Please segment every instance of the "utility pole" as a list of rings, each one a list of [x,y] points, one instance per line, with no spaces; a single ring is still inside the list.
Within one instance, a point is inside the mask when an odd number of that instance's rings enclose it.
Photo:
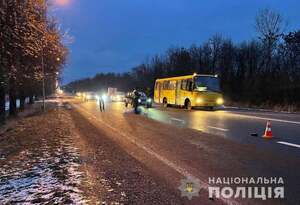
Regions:
[[[43,98],[42,102],[43,100],[42,104],[43,102],[42,109],[44,113],[45,111],[46,106],[45,103],[45,97],[46,99],[45,94],[46,96],[45,89],[45,78],[44,63],[44,49],[42,44],[41,46],[41,54],[42,52],[41,58],[41,62],[42,76],[43,74],[42,79],[43,77],[42,82],[42,92]],[[35,29],[42,34],[44,34],[44,33],[41,29],[37,28],[34,24],[29,24]]]

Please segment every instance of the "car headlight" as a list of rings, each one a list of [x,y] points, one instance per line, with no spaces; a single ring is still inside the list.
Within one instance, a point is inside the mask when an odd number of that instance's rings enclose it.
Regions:
[[[197,98],[196,101],[197,104],[199,104],[203,103],[203,99],[201,98]]]
[[[150,99],[149,97],[147,100],[148,103],[151,103],[152,101],[151,97]]]
[[[218,102],[216,103],[220,105],[224,104],[224,100],[222,98],[218,98],[216,102]]]
[[[101,97],[104,102],[107,98],[107,97],[104,93]]]
[[[138,99],[138,103],[141,103],[141,99]]]

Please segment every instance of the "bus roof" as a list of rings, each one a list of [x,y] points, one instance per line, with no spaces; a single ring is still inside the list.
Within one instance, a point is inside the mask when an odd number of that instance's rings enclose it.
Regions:
[[[188,79],[192,78],[196,76],[201,76],[214,77],[218,77],[215,75],[199,74],[195,74],[197,75],[189,75],[181,76],[173,77],[165,78],[161,78],[156,80],[157,82],[171,80],[179,80]]]

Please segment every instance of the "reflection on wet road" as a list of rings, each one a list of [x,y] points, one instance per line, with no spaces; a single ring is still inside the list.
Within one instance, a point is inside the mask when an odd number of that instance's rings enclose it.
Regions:
[[[197,110],[188,111],[175,108],[164,108],[158,107],[152,109],[144,110],[145,115],[149,118],[162,122],[172,124],[176,126],[188,127],[194,129],[204,132],[220,136],[247,144],[252,144],[263,149],[265,148],[269,148],[277,151],[300,155],[299,149],[295,148],[300,144],[300,115],[294,114],[264,112],[248,111],[226,110],[209,111]],[[274,140],[267,142],[261,138],[265,130],[267,120],[271,121]],[[292,147],[286,146],[287,143],[291,143],[297,145]],[[285,144],[277,143],[282,140]]]
[[[12,203],[13,204],[31,204],[35,203],[42,204],[47,202],[47,204],[84,204],[85,202],[80,186],[84,176],[80,169],[79,151],[72,145],[71,137],[67,138],[59,139],[43,140],[39,147],[33,147],[22,152],[10,159],[6,159],[3,157],[0,161],[0,204]]]
[[[234,109],[225,109],[213,111],[201,110],[195,110],[187,111],[183,109],[171,107],[172,108],[164,108],[161,106],[157,105],[153,108],[147,109],[141,106],[141,115],[151,119],[165,123],[171,124],[177,127],[186,127],[219,136],[231,140],[246,144],[251,144],[262,149],[268,148],[277,152],[287,153],[300,156],[299,148],[300,144],[300,114],[294,114],[260,111],[246,111]],[[262,136],[264,133],[268,119],[272,124],[272,131],[274,136],[274,139],[270,141],[263,140]],[[123,109],[126,112],[132,112],[132,108],[124,109],[123,103],[110,103],[110,109],[117,111],[121,114]]]

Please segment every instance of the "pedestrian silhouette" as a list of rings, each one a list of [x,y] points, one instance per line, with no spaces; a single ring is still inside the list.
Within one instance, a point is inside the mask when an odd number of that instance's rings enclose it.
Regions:
[[[105,110],[105,106],[103,97],[100,97],[99,100],[99,107],[101,112],[104,112]]]

